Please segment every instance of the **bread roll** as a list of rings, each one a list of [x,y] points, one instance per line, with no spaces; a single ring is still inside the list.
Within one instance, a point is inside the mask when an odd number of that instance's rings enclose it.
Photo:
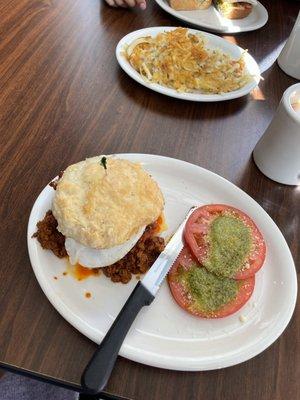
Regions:
[[[185,11],[196,10],[205,9],[211,6],[212,0],[170,0],[170,6],[174,9],[178,11]]]

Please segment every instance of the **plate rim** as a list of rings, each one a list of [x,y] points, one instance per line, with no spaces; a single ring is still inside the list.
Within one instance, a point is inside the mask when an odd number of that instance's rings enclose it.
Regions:
[[[229,42],[219,36],[209,32],[201,31],[197,29],[187,28],[189,32],[201,34],[218,42],[225,42],[227,46],[238,49],[241,53],[246,52],[246,57],[249,63],[252,63],[257,71],[253,81],[241,88],[240,89],[223,94],[203,94],[199,93],[178,92],[174,89],[169,88],[162,85],[151,83],[147,83],[133,67],[129,63],[124,57],[123,52],[123,47],[126,43],[126,40],[130,40],[131,36],[152,34],[150,32],[154,30],[156,34],[163,31],[170,31],[179,27],[175,26],[153,26],[151,27],[143,28],[128,33],[120,39],[116,46],[115,53],[118,63],[125,73],[134,80],[148,89],[172,98],[188,101],[199,102],[217,102],[226,101],[246,96],[259,85],[261,72],[258,64],[254,57],[239,46]]]
[[[178,12],[174,10],[167,4],[165,0],[155,0],[158,6],[162,8],[166,12],[176,18],[187,23],[197,27],[209,30],[212,32],[221,33],[232,34],[236,34],[254,31],[260,29],[265,26],[269,19],[269,14],[267,9],[262,3],[258,1],[257,7],[259,7],[264,15],[261,22],[243,29],[238,30],[227,28],[222,29],[222,27],[216,29],[209,24],[201,23],[194,22],[191,18],[183,16]]]
[[[291,300],[288,307],[285,311],[280,323],[274,327],[277,328],[275,336],[273,329],[272,334],[266,335],[259,345],[255,344],[256,349],[253,352],[252,346],[248,347],[247,351],[243,350],[237,354],[237,359],[230,359],[225,362],[222,360],[221,364],[218,364],[218,357],[214,357],[212,361],[206,363],[205,367],[199,367],[199,360],[189,360],[189,366],[183,365],[186,364],[183,357],[163,356],[152,352],[139,349],[124,343],[120,350],[119,355],[136,362],[155,367],[172,370],[185,371],[199,371],[214,370],[228,367],[242,363],[256,356],[265,350],[277,340],[286,328],[292,318],[296,304],[297,296],[297,277],[294,260],[288,245],[280,229],[266,211],[250,196],[236,185],[225,178],[207,169],[195,164],[179,159],[160,155],[140,153],[118,153],[112,155],[123,157],[134,158],[134,157],[151,160],[159,158],[165,161],[177,162],[195,170],[199,168],[202,172],[211,174],[239,192],[249,201],[261,210],[270,223],[280,236],[289,255],[291,267],[291,272],[293,275],[293,286],[290,292]],[[95,342],[95,336],[81,326],[76,316],[57,295],[50,291],[50,294],[46,289],[48,282],[44,275],[35,263],[35,251],[30,234],[30,229],[34,216],[34,212],[39,201],[49,187],[49,182],[37,196],[30,213],[27,229],[27,244],[30,261],[33,271],[38,282],[46,297],[62,317],[83,335]],[[90,326],[90,328],[99,338],[99,332],[94,328]],[[70,311],[77,319],[70,321]],[[149,356],[145,362],[145,355]],[[176,359],[176,365],[174,365],[174,359]],[[148,360],[151,356],[151,361]]]

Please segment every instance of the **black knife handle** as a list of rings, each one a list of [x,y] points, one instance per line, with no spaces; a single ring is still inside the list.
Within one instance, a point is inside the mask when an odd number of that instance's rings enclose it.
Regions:
[[[84,370],[81,379],[82,386],[85,391],[92,394],[97,394],[104,389],[110,376],[121,346],[126,336],[128,331],[137,315],[143,306],[149,305],[153,301],[154,297],[142,284],[140,281],[136,286],[107,333]]]

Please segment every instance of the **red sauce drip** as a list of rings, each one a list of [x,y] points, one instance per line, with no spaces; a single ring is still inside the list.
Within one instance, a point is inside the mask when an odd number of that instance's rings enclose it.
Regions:
[[[84,267],[79,264],[76,264],[74,267],[74,275],[76,279],[80,281],[86,279],[91,276],[98,276],[100,273],[99,269],[93,269]]]
[[[165,214],[161,214],[155,222],[155,228],[153,232],[154,234],[158,234],[166,230],[167,228],[166,221],[164,215]]]

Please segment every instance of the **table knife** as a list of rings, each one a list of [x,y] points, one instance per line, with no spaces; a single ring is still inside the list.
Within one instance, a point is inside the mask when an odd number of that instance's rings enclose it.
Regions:
[[[193,207],[189,212],[162,252],[141,281],[139,281],[107,333],[101,343],[88,363],[82,375],[81,381],[83,389],[86,393],[95,394],[99,394],[105,387],[110,376],[118,355],[121,346],[131,326],[137,315],[142,308],[151,304],[155,297],[159,289],[162,282],[173,264],[176,260],[183,246],[183,241],[182,236],[184,227],[187,220],[196,207]]]

